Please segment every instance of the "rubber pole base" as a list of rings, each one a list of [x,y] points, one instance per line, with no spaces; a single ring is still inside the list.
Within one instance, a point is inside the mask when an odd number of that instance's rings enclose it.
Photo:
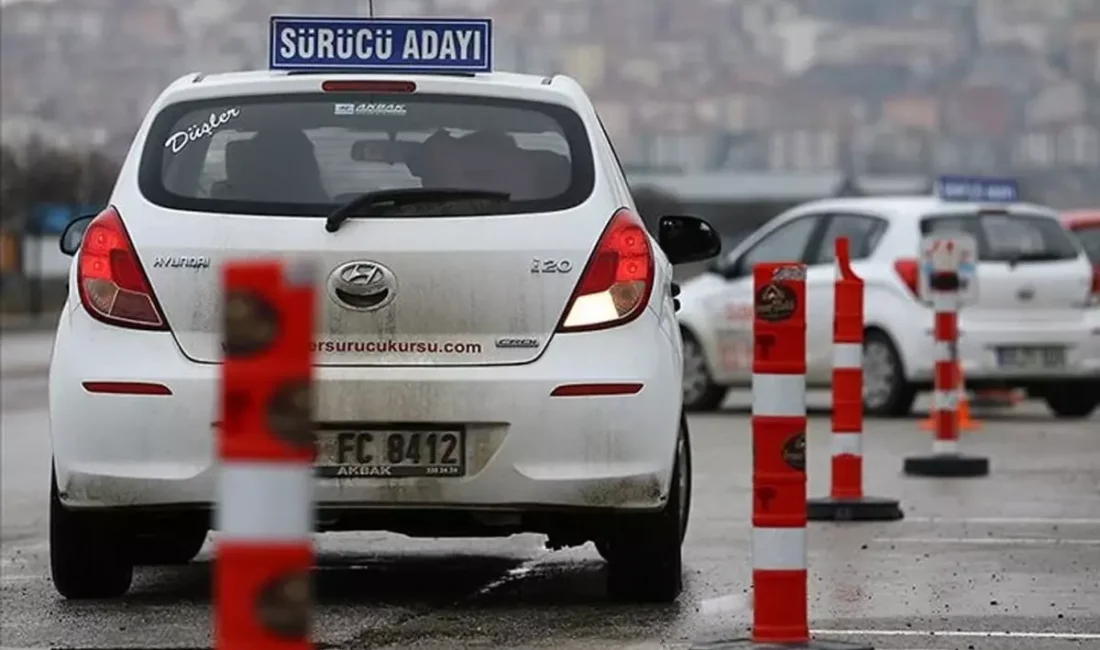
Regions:
[[[831,497],[824,497],[807,500],[807,518],[811,521],[894,521],[903,519],[904,515],[902,511],[898,500],[865,496],[858,499],[835,499]]]
[[[825,640],[811,640],[806,643],[785,644],[781,643],[755,642],[750,639],[735,639],[728,641],[715,641],[693,645],[690,650],[875,650],[872,645],[860,643],[853,643]]]
[[[962,478],[983,477],[989,475],[989,462],[988,458],[948,454],[905,458],[904,463],[904,473],[911,476],[949,478]]]

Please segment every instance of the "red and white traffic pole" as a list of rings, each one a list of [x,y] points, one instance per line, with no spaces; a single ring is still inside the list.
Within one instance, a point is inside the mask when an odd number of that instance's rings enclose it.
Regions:
[[[932,455],[906,458],[904,462],[904,473],[913,476],[940,477],[977,477],[989,475],[989,463],[987,458],[961,455],[959,451],[959,419],[957,411],[960,395],[960,371],[958,349],[958,311],[960,303],[960,274],[958,268],[933,268],[930,273],[928,283],[934,314],[933,338],[935,343],[934,388],[932,408],[935,434]],[[944,240],[943,246],[949,253],[955,245],[951,240]]]
[[[753,621],[751,638],[737,640],[723,647],[768,649],[780,647],[872,649],[868,646],[810,640],[808,607],[806,481],[806,298],[805,265],[793,263],[764,263],[754,267],[754,351],[752,388],[753,486],[752,552],[753,572]]]
[[[311,399],[313,299],[313,273],[309,265],[294,265],[286,269],[279,262],[242,262],[228,264],[224,271],[225,362],[222,367],[221,408],[218,447],[220,460],[215,551],[214,610],[215,646],[216,650],[305,650],[312,647],[309,637],[310,573],[314,557],[311,535],[313,528],[313,476],[314,446]]]
[[[815,521],[885,521],[902,519],[903,515],[898,500],[865,496],[863,492],[862,436],[863,430],[863,369],[862,364],[864,333],[864,284],[851,267],[849,240],[843,236],[834,242],[838,274],[834,288],[832,399],[832,429],[831,484],[829,497],[808,500],[807,517]]]

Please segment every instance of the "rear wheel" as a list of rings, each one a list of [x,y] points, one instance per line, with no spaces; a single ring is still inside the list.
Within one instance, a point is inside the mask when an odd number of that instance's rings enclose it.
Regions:
[[[863,355],[863,403],[865,415],[876,417],[906,417],[910,414],[918,392],[906,379],[901,358],[889,336],[879,330],[870,330],[865,335]]]
[[[606,538],[596,544],[601,554],[607,560],[608,592],[613,599],[625,601],[659,603],[673,602],[683,590],[682,543],[686,532],[690,512],[692,472],[690,441],[686,420],[682,417],[673,472],[667,503],[659,513],[635,516],[626,516],[617,522]]]
[[[683,405],[686,410],[695,412],[712,411],[720,407],[728,391],[726,387],[717,385],[713,380],[707,363],[704,350],[692,334],[686,330],[682,330],[683,348],[683,377],[682,381]]]
[[[120,597],[127,592],[132,582],[133,564],[126,555],[128,546],[122,526],[111,514],[67,508],[61,501],[55,473],[51,475],[50,498],[49,543],[51,574],[55,589],[66,599],[87,599]]]
[[[1082,419],[1090,416],[1100,403],[1100,385],[1092,383],[1072,383],[1056,387],[1045,394],[1045,400],[1049,408],[1058,418],[1069,419]]]

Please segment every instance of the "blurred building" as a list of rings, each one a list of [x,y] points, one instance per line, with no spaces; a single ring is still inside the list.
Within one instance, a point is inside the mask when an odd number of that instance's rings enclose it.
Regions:
[[[497,24],[497,66],[528,72],[571,74],[589,89],[624,162],[631,167],[696,174],[747,172],[804,174],[829,173],[848,167],[884,174],[917,174],[937,171],[1014,173],[1043,179],[1069,177],[1100,167],[1100,10],[1095,0],[554,0],[375,0],[374,9],[381,15],[491,15]],[[120,149],[157,93],[172,79],[189,71],[226,71],[264,65],[267,16],[273,13],[368,13],[370,0],[64,0],[13,0],[3,5],[0,27],[0,109],[5,117],[30,118]],[[1085,196],[1053,193],[1067,204],[1100,200],[1087,194],[1095,183],[1083,183]]]

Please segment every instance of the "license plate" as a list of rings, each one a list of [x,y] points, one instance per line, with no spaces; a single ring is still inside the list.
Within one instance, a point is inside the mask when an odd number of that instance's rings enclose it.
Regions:
[[[466,474],[465,430],[342,430],[318,432],[316,472],[319,476],[329,478],[394,478],[417,477],[460,477]]]
[[[1065,367],[1065,349],[1061,347],[1011,347],[1007,348],[997,348],[998,366],[1009,368],[1028,370],[1059,369]]]

